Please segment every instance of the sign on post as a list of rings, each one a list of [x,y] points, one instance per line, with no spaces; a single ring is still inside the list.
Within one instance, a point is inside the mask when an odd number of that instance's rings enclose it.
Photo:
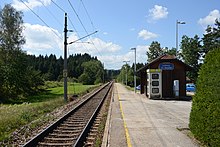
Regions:
[[[68,74],[67,70],[63,70],[63,77],[67,77],[67,72]]]

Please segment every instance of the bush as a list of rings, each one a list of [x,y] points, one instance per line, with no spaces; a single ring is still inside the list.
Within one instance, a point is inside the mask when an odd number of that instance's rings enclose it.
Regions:
[[[192,132],[195,136],[197,138],[209,146],[219,146],[220,144],[220,48],[214,50],[210,52],[206,55],[205,61],[201,68],[199,72],[199,75],[197,83],[197,90],[195,95],[193,98],[192,109],[190,115],[190,122],[189,126]]]

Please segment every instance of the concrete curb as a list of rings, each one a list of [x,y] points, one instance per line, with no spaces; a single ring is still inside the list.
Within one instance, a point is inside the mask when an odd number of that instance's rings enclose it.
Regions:
[[[111,99],[110,102],[110,106],[108,112],[107,118],[105,126],[104,134],[101,147],[108,147],[110,142],[110,137],[111,123],[110,124],[112,113],[112,104],[114,101],[114,86],[113,86]]]

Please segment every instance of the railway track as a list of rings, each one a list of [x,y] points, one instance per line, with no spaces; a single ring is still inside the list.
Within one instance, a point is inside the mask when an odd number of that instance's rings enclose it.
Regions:
[[[40,147],[55,146],[85,146],[84,142],[86,142],[87,137],[93,124],[97,118],[96,118],[102,105],[110,90],[112,86],[112,82],[105,85],[95,93],[86,99],[77,106],[72,110],[70,111],[64,116],[44,130],[24,145],[23,147],[31,147],[36,146]]]

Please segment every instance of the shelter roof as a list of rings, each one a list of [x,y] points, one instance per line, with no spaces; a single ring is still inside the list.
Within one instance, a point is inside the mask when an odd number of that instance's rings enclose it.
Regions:
[[[150,68],[150,66],[159,61],[162,62],[171,62],[173,61],[178,62],[184,66],[187,72],[188,71],[192,70],[192,67],[187,64],[176,58],[176,56],[172,55],[165,54],[163,55],[162,55],[155,59],[150,62],[141,68],[137,70],[137,72],[138,74],[144,70],[146,70]]]

